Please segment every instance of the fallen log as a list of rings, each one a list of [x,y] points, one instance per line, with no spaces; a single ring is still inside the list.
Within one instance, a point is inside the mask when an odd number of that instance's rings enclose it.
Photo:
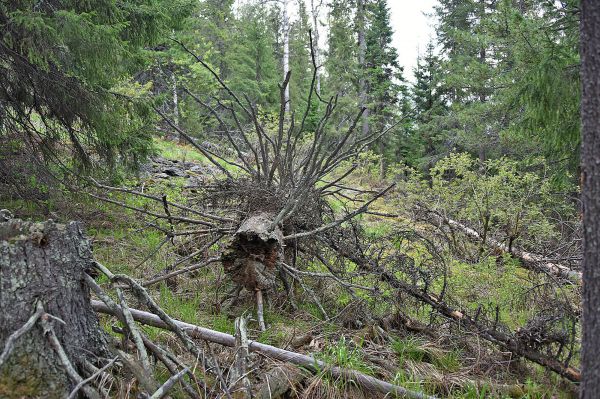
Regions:
[[[542,271],[556,277],[578,283],[581,283],[582,275],[580,271],[574,270],[564,265],[546,261],[542,255],[532,253],[515,248],[510,248],[505,244],[493,238],[487,237],[484,244],[489,246],[504,253],[508,253],[522,261],[523,266],[529,270]],[[437,224],[446,224],[459,230],[472,240],[479,242],[484,242],[483,237],[475,230],[457,221],[445,217],[434,211],[427,209],[421,208],[433,216]]]
[[[449,306],[432,295],[423,291],[417,287],[407,284],[397,279],[391,273],[385,272],[382,275],[382,279],[387,280],[390,285],[407,293],[417,299],[428,304],[438,312],[447,318],[472,331],[481,337],[490,342],[494,343],[519,356],[523,357],[548,369],[564,377],[573,382],[580,382],[581,378],[580,371],[540,352],[521,344],[512,336],[499,330],[487,327],[482,325],[465,313]]]
[[[346,253],[330,240],[328,244],[342,256],[355,263],[361,269],[377,273],[380,280],[386,282],[395,289],[406,293],[416,299],[431,306],[437,312],[446,318],[475,333],[482,338],[503,348],[518,356],[523,357],[546,368],[560,375],[573,382],[581,382],[581,372],[573,367],[564,364],[558,360],[527,346],[522,344],[513,336],[494,328],[483,325],[473,318],[461,311],[453,308],[435,296],[414,285],[405,282],[399,279],[391,272],[377,263],[372,261],[363,255]]]
[[[389,383],[353,370],[333,366],[309,356],[253,341],[248,341],[248,348],[250,352],[257,352],[278,360],[291,363],[305,368],[314,373],[325,371],[334,377],[351,381],[367,391],[375,391],[385,395],[393,395],[400,398],[417,399],[433,399],[434,397],[418,392],[408,390],[400,386]],[[177,326],[183,330],[193,338],[200,339],[230,347],[235,347],[235,336],[179,321],[174,321]],[[148,312],[130,308],[133,319],[147,325],[165,329],[170,329],[158,316]],[[113,310],[101,301],[92,300],[92,306],[95,311],[106,314],[117,316]]]

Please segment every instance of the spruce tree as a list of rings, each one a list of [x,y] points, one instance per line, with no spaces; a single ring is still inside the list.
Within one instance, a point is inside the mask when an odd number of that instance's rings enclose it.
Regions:
[[[390,12],[386,0],[377,0],[368,4],[367,13],[369,23],[366,33],[366,63],[367,101],[372,129],[382,132],[389,127],[399,113],[401,101],[405,100],[404,95],[405,93],[403,71],[398,62],[397,50],[392,46],[393,32],[390,22]],[[380,173],[384,177],[386,168],[384,160],[391,157],[393,159],[396,155],[394,146],[390,146],[392,139],[392,133],[378,140],[377,150],[382,160]]]
[[[62,153],[69,152],[80,165],[88,165],[99,158],[113,164],[117,161],[134,163],[151,151],[151,130],[146,127],[148,111],[137,99],[143,92],[139,86],[124,83],[147,62],[142,47],[155,45],[161,38],[161,33],[170,30],[185,12],[187,5],[182,2],[139,0],[115,2],[106,0],[46,2],[24,1],[2,2],[0,6],[0,76],[0,102],[3,112],[0,128],[0,141],[15,140],[28,143],[23,148],[36,148],[51,157],[57,155],[52,143],[67,143],[61,149]]]
[[[353,17],[355,9],[355,0],[332,0],[328,9],[328,29],[327,46],[324,65],[325,73],[323,89],[323,94],[325,98],[339,94],[338,108],[345,112],[352,113],[356,112],[358,93],[358,76],[359,72],[356,39],[353,22]],[[347,119],[342,116],[336,118],[338,123],[347,123]]]
[[[429,41],[425,54],[418,57],[417,64],[414,71],[415,82],[411,85],[410,95],[414,105],[414,125],[410,135],[405,143],[402,143],[404,149],[403,153],[405,161],[413,166],[427,167],[439,157],[447,153],[447,149],[444,146],[446,138],[444,127],[440,123],[448,109],[446,93],[441,86],[442,72],[440,57],[435,54],[434,42]]]

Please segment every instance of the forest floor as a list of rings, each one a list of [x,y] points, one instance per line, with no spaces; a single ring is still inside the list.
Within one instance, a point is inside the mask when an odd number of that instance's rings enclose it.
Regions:
[[[249,339],[310,355],[332,364],[357,370],[410,389],[448,398],[570,398],[576,396],[574,387],[557,376],[523,360],[515,359],[452,323],[438,324],[434,330],[427,325],[435,318],[430,309],[406,298],[404,313],[410,317],[411,323],[389,327],[382,319],[393,310],[384,302],[374,303],[366,296],[358,300],[320,280],[314,283],[313,290],[324,298],[321,303],[330,316],[327,320],[311,299],[299,292],[297,296],[297,311],[291,308],[284,294],[269,294],[265,311],[266,331],[261,332],[255,320],[249,323]],[[72,219],[83,221],[87,234],[91,238],[96,259],[115,273],[125,273],[141,281],[160,274],[163,269],[174,262],[173,253],[185,256],[195,249],[193,242],[164,242],[164,234],[150,227],[134,212],[82,196],[69,195],[69,200],[54,199],[51,204],[45,203],[50,216],[61,221]],[[151,288],[149,292],[168,314],[182,321],[232,334],[236,317],[255,314],[253,296],[243,290],[236,304],[227,296],[234,286],[223,273],[220,263],[214,263],[191,274],[178,277]],[[160,157],[137,179],[125,183],[141,185],[147,190],[167,193],[172,198],[183,198],[210,178],[202,158],[189,147],[159,140]],[[509,300],[514,286],[522,276],[517,272],[510,278],[499,279],[488,264],[469,268],[457,261],[451,268],[455,299],[473,304],[473,295],[495,300]],[[297,395],[304,398],[373,398],[371,393],[362,391],[347,381],[334,380],[324,372],[304,382]],[[35,203],[16,202],[0,203],[0,208],[13,209],[17,217],[38,219],[47,218]],[[251,380],[255,383],[278,362],[255,353],[250,355]],[[168,332],[151,327],[143,327],[149,337],[168,345],[178,345]],[[380,218],[371,220],[366,216],[365,222],[373,235],[384,234],[390,227]],[[223,365],[232,364],[234,352],[213,344],[214,350]],[[112,329],[114,319],[102,315],[103,323],[108,333],[120,338]],[[376,180],[371,176],[356,176],[356,184],[366,188],[367,183]],[[126,397],[135,389],[124,380],[119,395]],[[394,213],[393,204],[379,205],[378,211]],[[367,311],[376,323],[365,323],[360,315]],[[502,316],[507,319],[521,317],[518,310]],[[164,369],[161,379],[166,380],[170,374]],[[172,346],[174,353],[184,353],[181,349]]]

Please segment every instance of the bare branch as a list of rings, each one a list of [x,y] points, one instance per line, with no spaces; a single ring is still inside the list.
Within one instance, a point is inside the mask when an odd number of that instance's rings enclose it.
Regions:
[[[39,302],[36,306],[36,310],[22,327],[12,333],[7,339],[5,343],[4,348],[0,356],[0,369],[8,358],[14,347],[15,342],[22,336],[28,332],[35,324],[44,312],[43,307],[39,306]]]
[[[359,208],[345,216],[344,218],[340,219],[310,231],[289,235],[284,237],[285,241],[306,237],[317,234],[335,227],[345,222],[366,211],[370,205],[372,203],[376,200],[384,195],[395,186],[395,183],[383,190],[376,195],[366,203]]]
[[[151,399],[161,399],[165,397],[171,389],[189,370],[187,367],[182,370],[176,374],[172,376],[149,398]]]

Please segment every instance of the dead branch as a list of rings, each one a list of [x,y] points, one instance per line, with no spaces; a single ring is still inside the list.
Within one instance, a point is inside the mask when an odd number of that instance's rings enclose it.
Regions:
[[[52,347],[57,354],[62,364],[70,378],[77,384],[83,384],[82,389],[87,397],[90,399],[101,399],[100,394],[92,387],[83,383],[84,379],[79,374],[69,359],[67,354],[55,333],[51,322],[52,316],[44,312],[41,316],[41,322],[44,333],[47,337]],[[39,308],[43,309],[41,304],[38,304]]]
[[[403,398],[418,399],[433,399],[434,397],[400,387],[353,370],[330,366],[312,357],[298,353],[289,351],[254,341],[249,341],[248,345],[250,352],[258,352],[278,360],[295,364],[303,367],[314,373],[321,371],[325,371],[336,378],[341,378],[348,381],[352,381],[367,391],[371,390],[386,394],[396,395]],[[235,336],[197,326],[176,320],[172,320],[177,329],[184,331],[192,337],[230,347],[235,347]],[[135,309],[131,309],[134,319],[144,324],[173,331],[170,326],[154,314]],[[95,310],[102,313],[116,315],[112,309],[102,302],[93,300],[92,305]]]
[[[171,389],[190,369],[186,367],[186,368],[182,370],[176,374],[172,376],[149,398],[151,399],[161,399],[165,397]]]
[[[333,228],[338,226],[347,221],[368,210],[368,207],[376,200],[384,195],[396,185],[392,184],[380,192],[359,208],[352,212],[347,215],[343,218],[322,226],[318,228],[311,231],[305,232],[289,235],[284,237],[284,240],[292,240],[309,236],[317,234]]]
[[[194,271],[202,268],[216,262],[221,261],[220,257],[212,257],[201,263],[197,264],[178,270],[169,273],[155,278],[142,283],[142,286],[147,287],[176,276]]]
[[[24,325],[10,335],[7,339],[5,343],[4,348],[0,356],[0,369],[3,364],[10,355],[14,347],[15,342],[22,336],[26,333],[33,328],[38,319],[42,316],[44,312],[43,307],[39,306],[39,302],[36,306],[36,310]]]
[[[504,253],[509,253],[520,260],[524,267],[530,270],[537,271],[542,271],[564,280],[575,282],[580,284],[582,279],[582,273],[560,264],[549,262],[541,255],[536,254],[515,248],[510,248],[505,244],[490,237],[486,237],[485,244]],[[455,220],[445,217],[437,212],[419,206],[419,208],[426,210],[434,219],[437,224],[445,224],[457,228],[468,237],[477,242],[484,242],[483,237],[475,230]]]
[[[433,295],[414,285],[409,284],[399,279],[391,272],[387,270],[377,262],[362,256],[341,251],[340,255],[346,257],[363,269],[373,272],[383,281],[387,282],[390,286],[406,293],[416,299],[429,305],[440,314],[461,326],[468,329],[483,338],[513,353],[536,363],[574,382],[580,381],[581,376],[580,371],[538,351],[520,344],[518,340],[513,336],[496,329],[485,326],[461,311],[455,309]]]
[[[141,365],[126,353],[121,350],[115,350],[120,360],[135,377],[142,387],[146,392],[153,392],[157,390],[159,386],[157,381],[154,380],[153,377],[148,374]]]
[[[185,366],[173,355],[153,342],[144,335],[142,337],[146,346],[158,360],[162,362],[172,375],[176,375],[178,373],[177,368],[178,366],[187,369],[187,373],[191,380],[193,380],[197,385],[202,386],[193,373]],[[183,380],[181,382],[184,389],[190,398],[195,399],[200,399],[200,397],[190,384]],[[121,329],[118,333],[124,333]]]
[[[236,350],[234,367],[230,371],[229,379],[230,383],[230,389],[234,389],[239,388],[240,395],[245,398],[251,398],[252,396],[250,381],[247,376],[247,359],[249,351],[248,344],[246,321],[246,316],[242,316],[235,319],[235,328]]]
[[[123,293],[120,288],[116,288],[116,292],[120,302],[120,306],[127,326],[129,330],[138,351],[138,353],[142,367],[147,374],[152,375],[150,361],[141,337],[141,333],[138,328],[133,319],[130,312]]]
[[[115,363],[118,358],[119,357],[115,357],[106,364],[101,368],[94,372],[91,376],[84,380],[78,383],[73,389],[67,398],[68,399],[75,399],[79,391],[84,385],[89,383],[102,374]]]

